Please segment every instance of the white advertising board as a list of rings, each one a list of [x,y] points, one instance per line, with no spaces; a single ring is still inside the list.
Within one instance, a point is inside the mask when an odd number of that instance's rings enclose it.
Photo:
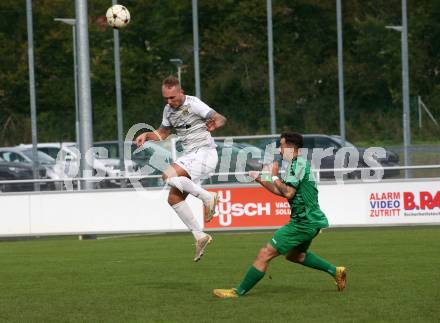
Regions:
[[[112,190],[92,192],[57,192],[18,194],[0,194],[0,236],[100,233],[167,232],[186,230],[184,225],[168,204],[166,190],[125,191]],[[440,224],[440,179],[425,181],[402,181],[371,183],[329,184],[319,185],[319,194],[320,206],[327,216],[331,227],[346,226],[356,227],[378,225]],[[210,190],[220,190],[231,195],[233,204],[242,206],[242,211],[230,217],[228,221],[219,221],[218,212],[211,223],[206,226],[209,230],[276,228],[288,221],[289,216],[285,211],[286,204],[279,201],[270,193],[263,190],[255,191],[256,186],[243,185],[230,188],[223,186],[221,188],[211,187]],[[203,225],[203,209],[201,201],[189,195],[187,200],[191,207],[197,220]],[[267,214],[268,207],[259,215],[254,206],[258,203],[270,206],[271,214]],[[278,212],[278,207],[283,208],[283,212]]]
[[[403,182],[375,183],[368,183],[344,185],[324,185],[320,186],[320,205],[327,215],[332,226],[380,225],[419,224],[436,223],[440,223],[440,181],[431,181],[409,182],[401,181]]]

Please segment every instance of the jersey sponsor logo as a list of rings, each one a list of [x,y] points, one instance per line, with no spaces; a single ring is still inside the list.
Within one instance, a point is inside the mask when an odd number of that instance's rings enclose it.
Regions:
[[[407,217],[440,216],[440,191],[421,191],[383,192],[373,192],[369,194],[369,218],[402,217]]]
[[[183,106],[181,109],[182,116],[183,115],[187,115],[189,114],[189,110],[190,106]]]

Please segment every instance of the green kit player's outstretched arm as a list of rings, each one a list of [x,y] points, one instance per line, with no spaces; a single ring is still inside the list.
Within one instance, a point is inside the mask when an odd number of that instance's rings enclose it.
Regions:
[[[282,180],[280,180],[278,176],[279,168],[278,163],[274,162],[270,167],[265,167],[265,169],[271,169],[271,175],[272,181],[266,181],[260,176],[260,172],[250,171],[248,175],[252,178],[266,189],[274,194],[284,197],[288,199],[292,199],[296,192],[295,188],[285,184]]]

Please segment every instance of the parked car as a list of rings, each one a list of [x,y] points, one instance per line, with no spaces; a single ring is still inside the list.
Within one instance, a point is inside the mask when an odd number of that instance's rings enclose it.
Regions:
[[[126,159],[124,160],[126,172],[124,173],[128,176],[139,176],[162,175],[162,173],[172,162],[172,155],[171,151],[165,148],[157,142],[152,141],[148,141],[144,143],[143,147],[137,147],[133,142],[125,142],[124,145],[130,149],[130,159]],[[109,158],[111,158],[119,161],[119,145],[117,141],[102,141],[94,143],[94,147],[105,148],[108,152]],[[164,185],[162,179],[158,177],[153,178],[144,178],[140,180],[142,185],[151,187]]]
[[[262,157],[264,152],[259,148],[255,146],[247,144],[237,143],[228,144],[223,141],[216,141],[217,149],[219,160],[215,173],[222,172],[228,172],[256,170],[262,168]],[[161,175],[166,167],[172,164],[173,160],[171,146],[168,141],[148,141],[140,148],[130,142],[124,144],[129,145],[131,150],[131,161],[137,165],[138,174],[145,175]],[[109,156],[113,158],[119,158],[119,147],[116,141],[95,142],[95,147],[101,147],[106,148],[109,152]],[[232,174],[219,177],[219,175],[215,175],[210,178],[205,180],[204,183],[218,183],[237,182],[236,176]],[[141,180],[143,186],[160,186],[164,183],[161,178],[150,179]],[[182,156],[182,146],[178,140],[176,143],[176,157]],[[238,157],[240,151],[243,151],[244,164],[241,166]],[[225,156],[224,160],[227,164],[222,165],[221,161],[224,153],[230,155],[229,159]],[[258,157],[251,157],[253,155]]]
[[[75,142],[66,142],[62,143],[40,143],[36,146],[39,151],[44,152],[56,159],[58,158],[57,165],[58,172],[62,172],[62,177],[72,177],[70,178],[78,177],[79,171],[79,165],[78,150]],[[120,163],[119,159],[113,158],[109,154],[108,158],[96,155],[93,161],[93,167],[94,171],[93,175],[100,174],[104,177],[119,177],[121,174],[119,163]],[[102,187],[118,187],[119,185],[118,180],[105,180],[100,183]],[[31,149],[32,145],[21,145],[18,147],[23,147]],[[58,157],[61,150],[61,154],[59,159]]]
[[[234,173],[247,172],[251,170],[261,170],[263,163],[264,151],[258,147],[245,143],[228,142],[227,140],[215,140],[219,161],[216,168],[215,173]],[[206,181],[206,183],[217,184],[238,182],[237,175],[239,179],[246,176],[243,174],[231,174],[227,175],[215,175]]]
[[[18,146],[16,147],[4,147],[0,148],[0,158],[5,161],[14,163],[15,162],[25,163],[32,166],[33,162],[33,155],[32,148],[22,147]],[[49,179],[60,179],[60,174],[56,167],[56,160],[41,151],[37,151],[38,161],[39,166],[45,168],[46,176]],[[54,188],[57,188],[57,183],[53,183]]]
[[[76,147],[76,143],[72,142],[62,142],[58,143],[38,143],[36,148],[40,151],[45,153],[50,156],[54,159],[56,160],[59,152],[61,148],[65,148],[68,152],[69,151],[69,147]],[[29,148],[33,149],[31,144],[21,144],[23,145],[19,145],[19,147]]]
[[[354,153],[359,155],[359,159],[356,167],[360,169],[348,174],[346,177],[356,179],[361,177],[361,169],[370,167],[371,161],[366,160],[367,156],[364,155],[366,149],[357,147],[347,140],[343,143],[341,137],[333,135],[313,134],[303,134],[304,144],[302,152],[309,160],[313,160],[314,166],[322,170],[331,170],[335,168],[335,159],[339,150],[343,148],[352,149]],[[388,167],[399,166],[399,158],[397,154],[391,150],[385,149],[385,157],[370,156],[370,158],[374,158],[381,166]],[[268,138],[260,141],[259,146],[260,148],[265,149],[267,145],[276,143],[277,148],[279,145],[278,139]],[[383,178],[395,177],[400,175],[400,170],[385,169]],[[335,173],[332,171],[321,171],[319,174],[321,179],[335,179]],[[328,155],[320,157],[317,149],[324,150]],[[343,163],[343,167],[348,167],[348,154]],[[375,173],[372,169],[369,174],[374,175]],[[320,165],[316,164],[320,161]]]
[[[29,163],[15,162],[8,162],[0,158],[0,181],[30,180],[34,179],[33,178],[33,167]],[[30,182],[31,183],[0,183],[0,192],[11,192],[34,191],[34,184]],[[43,179],[46,178],[46,169],[43,167],[39,167],[39,177]],[[39,187],[42,189],[47,189],[49,185],[43,184]]]

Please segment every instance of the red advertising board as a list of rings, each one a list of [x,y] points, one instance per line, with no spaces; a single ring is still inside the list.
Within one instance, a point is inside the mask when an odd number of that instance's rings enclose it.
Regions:
[[[219,199],[214,217],[210,222],[205,224],[205,228],[225,229],[226,228],[243,228],[266,227],[278,227],[287,223],[290,219],[290,208],[286,199],[273,194],[261,187],[237,187],[233,188],[210,189],[210,191],[215,191],[219,193]]]

